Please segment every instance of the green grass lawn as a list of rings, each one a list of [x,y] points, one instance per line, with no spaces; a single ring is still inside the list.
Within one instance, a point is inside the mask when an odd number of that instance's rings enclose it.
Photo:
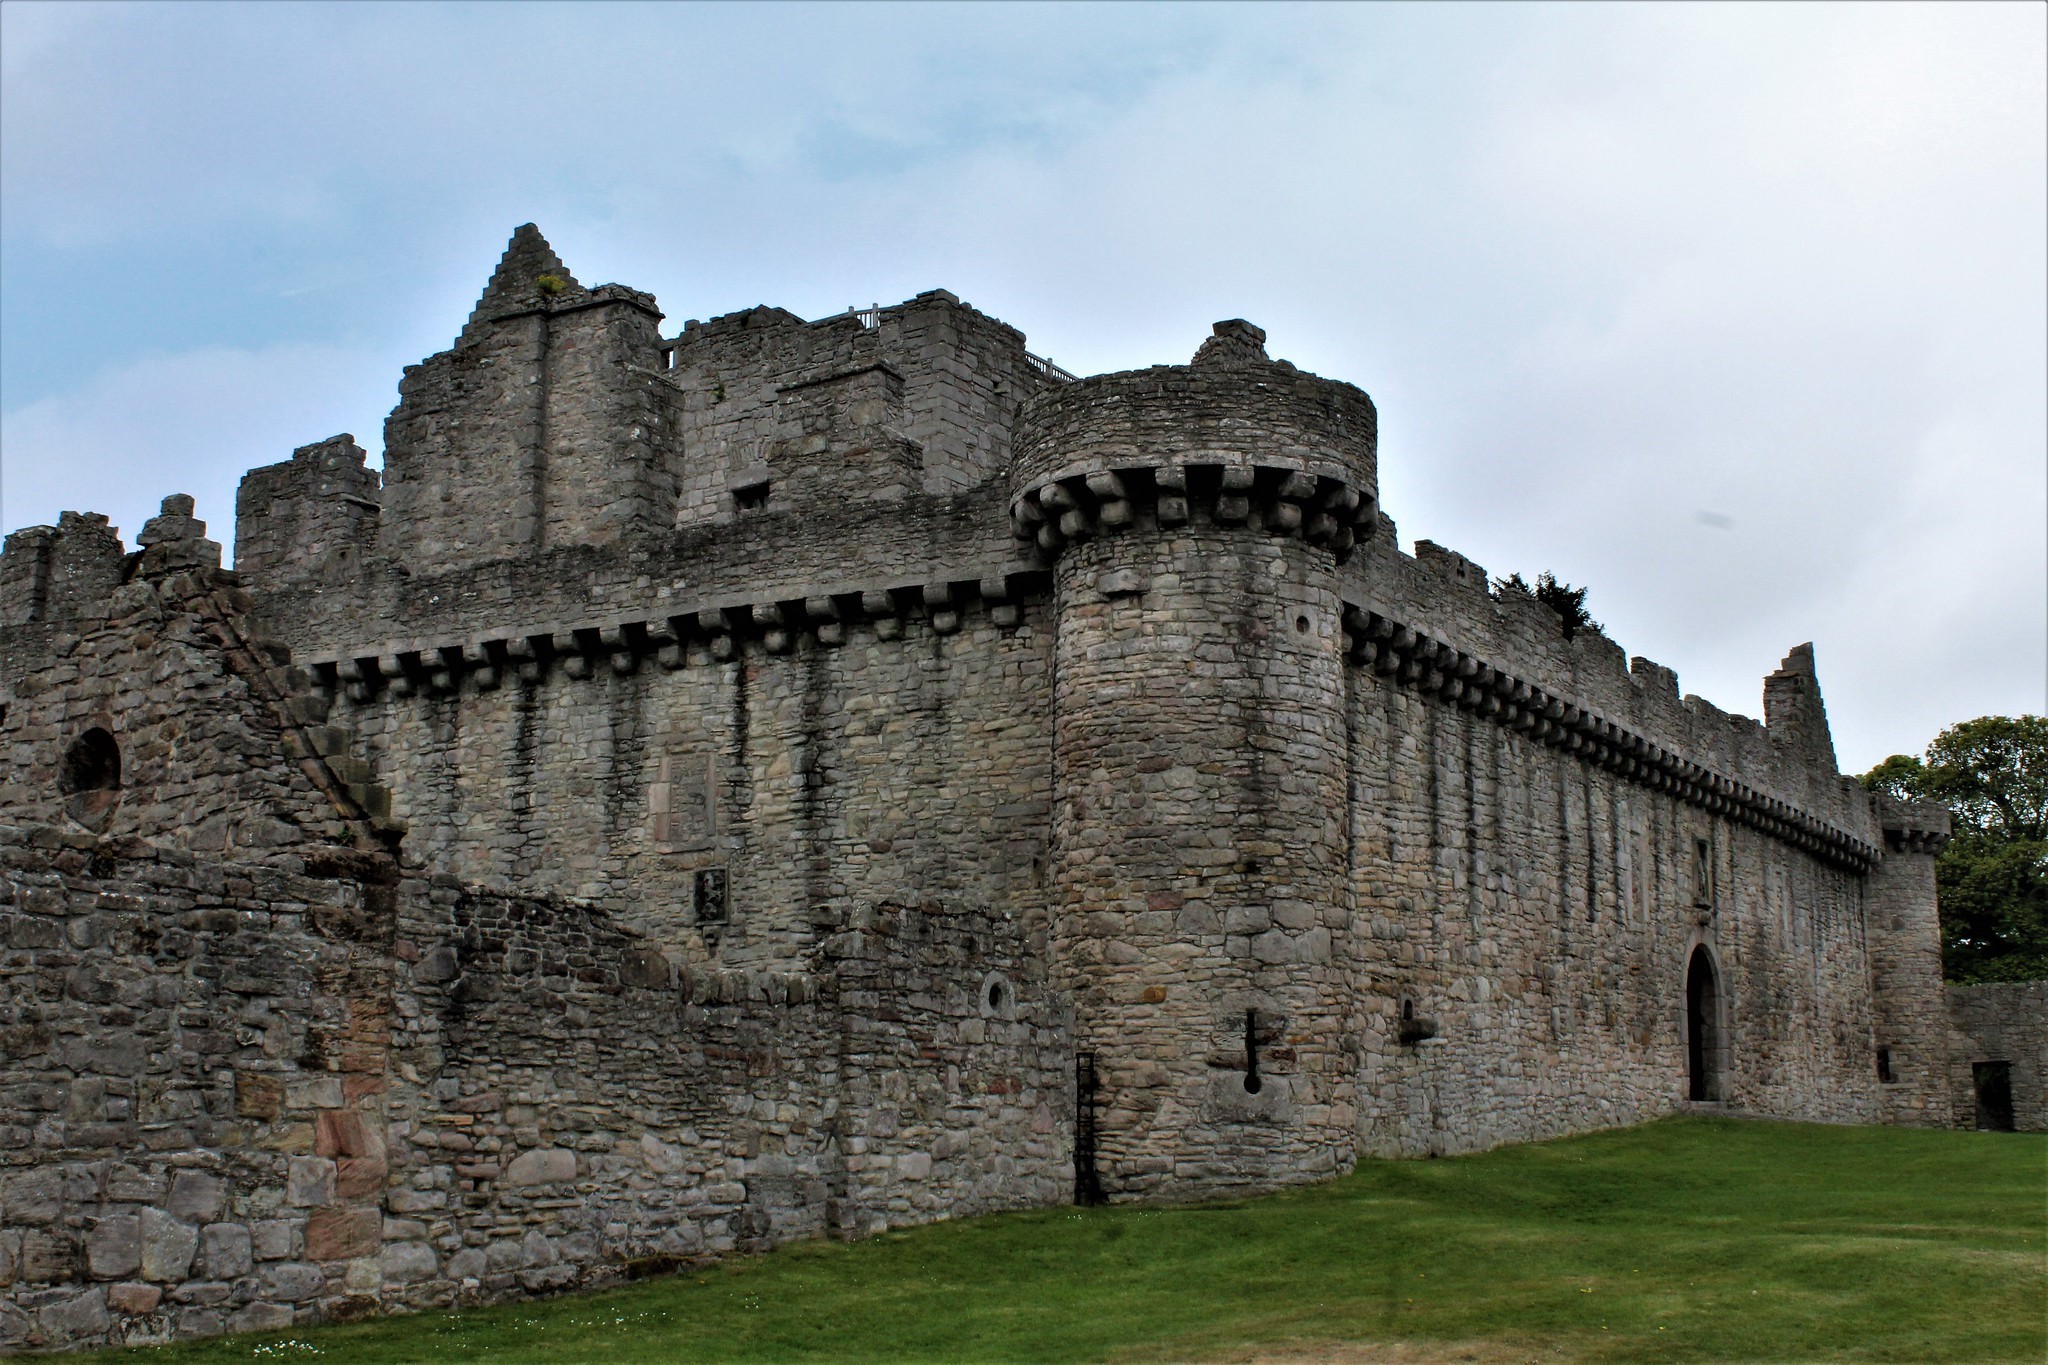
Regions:
[[[101,1359],[417,1361],[920,1360],[958,1361],[1727,1359],[2048,1360],[2048,1140],[2040,1136],[1818,1126],[1691,1118],[1457,1159],[1368,1163],[1341,1181],[1255,1200],[1166,1208],[1051,1209],[909,1229],[857,1244],[805,1243],[704,1271],[584,1296],[107,1355]]]

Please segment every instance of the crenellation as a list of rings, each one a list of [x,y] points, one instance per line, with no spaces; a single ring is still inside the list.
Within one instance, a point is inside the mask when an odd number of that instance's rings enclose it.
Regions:
[[[518,230],[453,348],[405,371],[381,482],[350,436],[315,443],[243,480],[232,574],[188,497],[172,496],[129,553],[103,519],[76,514],[8,537],[0,578],[0,980],[12,1116],[0,1115],[0,1248],[24,1233],[0,1296],[0,1348],[121,1344],[547,1293],[786,1242],[1077,1198],[1184,1200],[1326,1178],[1361,1158],[1461,1152],[1712,1107],[1824,1121],[1963,1122],[1957,1088],[2009,1067],[2016,1113],[2038,1115],[2037,992],[2009,1025],[1941,984],[1931,861],[1948,832],[1938,809],[1875,801],[1837,770],[1810,645],[1764,681],[1764,724],[1681,694],[1676,676],[1425,539],[1406,555],[1377,495],[1377,413],[1366,393],[1273,359],[1256,325],[1220,321],[1189,363],[1079,379],[1027,351],[1023,334],[941,290],[813,321],[761,307],[659,333],[656,301],[621,285],[581,286],[531,224]],[[57,1178],[81,1152],[113,1174],[88,1190]]]

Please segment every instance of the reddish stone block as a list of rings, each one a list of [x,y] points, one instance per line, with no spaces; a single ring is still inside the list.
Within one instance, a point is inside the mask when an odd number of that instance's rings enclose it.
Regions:
[[[377,1209],[332,1206],[314,1210],[308,1217],[305,1229],[305,1258],[314,1262],[347,1259],[378,1254],[382,1238],[382,1215]]]

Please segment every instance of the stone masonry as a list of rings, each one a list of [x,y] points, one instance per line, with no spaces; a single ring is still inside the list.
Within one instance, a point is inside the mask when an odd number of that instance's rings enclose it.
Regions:
[[[1711,1106],[1822,1120],[1974,1124],[1977,1051],[2009,1064],[2020,1120],[2039,1121],[2045,999],[2021,991],[1992,1005],[1942,987],[1931,874],[1946,815],[1873,799],[1837,771],[1810,647],[1765,681],[1762,724],[1681,695],[1675,678],[1426,540],[1406,555],[1377,499],[1376,411],[1364,392],[1269,358],[1258,327],[1224,321],[1188,364],[1080,379],[1026,350],[1024,335],[943,291],[812,322],[766,307],[662,332],[654,299],[619,285],[582,286],[530,225],[519,229],[453,348],[406,370],[379,474],[350,435],[317,442],[243,480],[232,572],[187,498],[171,496],[129,550],[104,517],[78,513],[7,537],[0,574],[0,1349],[137,1342],[546,1293],[801,1238],[1078,1199],[1190,1200],[1326,1178],[1367,1157],[1461,1152]]]

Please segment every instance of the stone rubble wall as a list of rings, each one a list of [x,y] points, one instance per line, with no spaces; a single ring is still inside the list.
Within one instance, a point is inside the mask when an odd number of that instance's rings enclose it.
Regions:
[[[375,553],[381,509],[380,473],[366,467],[367,454],[348,433],[296,449],[290,460],[248,472],[239,486],[236,508],[235,571],[249,581],[278,586],[308,585],[315,591],[350,588],[360,574],[364,560]]]
[[[325,770],[308,762],[315,744],[334,748],[341,742],[320,729],[327,702],[312,693],[310,676],[281,659],[277,650],[244,631],[247,597],[217,570],[196,569],[159,576],[137,576],[98,601],[94,615],[77,617],[30,641],[11,631],[0,637],[0,749],[10,760],[0,779],[0,807],[10,819],[54,824],[70,814],[109,836],[138,836],[218,856],[252,859],[305,842],[350,844],[355,833],[350,814],[320,782]],[[56,779],[70,747],[95,726],[110,734],[119,752],[119,784],[90,812],[81,802],[100,793],[66,794]]]
[[[1947,986],[1947,1000],[1951,1032],[1947,1051],[1949,1062],[1949,1094],[1953,1107],[1953,1126],[1972,1129],[1977,1123],[1974,1064],[2000,1060],[2010,1063],[2014,1122],[2017,1131],[2048,1131],[2048,980]]]
[[[203,861],[141,841],[0,825],[0,1207],[0,1348],[142,1343],[358,1315],[378,1308],[384,1171],[374,1137],[385,1074],[391,889],[375,860],[337,852],[276,867]]]
[[[908,1222],[1055,1202],[1066,1188],[1071,1162],[1058,1117],[1069,1107],[1070,1026],[1014,920],[892,905],[835,919],[803,970],[772,971],[677,967],[650,941],[594,907],[462,890],[444,880],[409,904],[399,956],[413,959],[398,988],[397,1072],[425,1080],[394,1085],[389,1140],[394,1170],[385,1260],[390,1301],[418,1307],[536,1292],[819,1234],[862,1235]]]

